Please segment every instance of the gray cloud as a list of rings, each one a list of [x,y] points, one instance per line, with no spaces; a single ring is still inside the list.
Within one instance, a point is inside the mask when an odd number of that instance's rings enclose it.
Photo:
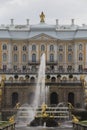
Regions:
[[[87,23],[87,14],[86,16],[87,9],[86,4],[87,6],[87,1],[85,0],[0,0],[0,24],[5,23],[5,24],[9,24],[9,19],[14,18],[16,24],[24,24],[26,23],[25,19],[28,18],[30,19],[30,23],[35,23],[33,24],[39,23],[39,13],[40,15],[41,11],[45,11],[44,12],[46,16],[46,19],[47,23],[53,24],[54,23],[56,18],[60,19],[60,23],[62,24],[67,23],[65,24],[69,23],[70,25],[70,19],[75,17],[77,25],[78,24]]]

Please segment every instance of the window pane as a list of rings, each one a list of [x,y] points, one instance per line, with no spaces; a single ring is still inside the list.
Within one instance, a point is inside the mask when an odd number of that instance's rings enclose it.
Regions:
[[[23,51],[26,51],[27,49],[25,45],[23,47]]]
[[[17,62],[18,58],[17,60],[17,54],[14,54],[14,62]]]
[[[62,62],[63,60],[63,55],[61,53],[59,56],[59,62]]]
[[[54,55],[52,54],[50,54],[50,62],[54,62]]]
[[[81,52],[79,55],[79,60],[82,60],[83,58],[83,56]]]
[[[17,47],[18,46],[14,45],[13,50],[16,51],[17,51]]]
[[[36,54],[32,54],[32,62],[36,62]]]
[[[32,45],[32,50],[35,51],[36,51],[36,46],[34,45]]]
[[[82,44],[79,45],[79,50],[82,50]]]
[[[7,56],[5,52],[3,55],[3,61],[6,61],[7,60]]]
[[[53,51],[54,50],[54,46],[52,45],[50,45],[50,51]]]
[[[25,55],[24,53],[22,58],[23,62],[26,62],[26,53]]]
[[[70,44],[68,47],[68,51],[72,51],[72,46]]]
[[[68,56],[68,61],[71,62],[72,60],[72,55],[70,53]]]
[[[63,51],[63,46],[61,44],[59,47],[59,51]]]
[[[43,45],[41,45],[41,51],[44,51],[45,50],[45,46]]]
[[[3,50],[7,50],[7,45],[5,43],[3,46]]]

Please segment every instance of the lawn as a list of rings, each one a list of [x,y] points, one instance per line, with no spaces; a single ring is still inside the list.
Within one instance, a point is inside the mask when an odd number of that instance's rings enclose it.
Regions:
[[[4,127],[10,124],[8,121],[0,121],[0,127]]]
[[[78,122],[83,125],[87,125],[87,120],[85,120],[83,121]]]

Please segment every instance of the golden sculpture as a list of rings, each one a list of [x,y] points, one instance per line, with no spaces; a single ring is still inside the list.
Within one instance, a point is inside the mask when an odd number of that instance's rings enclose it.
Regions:
[[[74,123],[78,123],[79,121],[75,115],[72,115],[72,122]]]
[[[2,94],[2,89],[0,89],[0,97]]]
[[[20,108],[20,103],[19,102],[15,104],[17,105],[15,106],[17,110],[18,109]]]
[[[69,102],[68,101],[68,105],[69,109],[74,109],[73,105]]]
[[[44,21],[45,17],[45,16],[43,12],[42,12],[40,16],[40,22],[45,22],[45,19]]]
[[[14,123],[15,121],[15,116],[14,115],[10,117],[9,120],[10,123]]]
[[[5,87],[4,86],[4,80],[2,78],[1,83],[1,88]]]
[[[43,117],[47,117],[48,115],[46,112],[46,110],[47,106],[44,102],[41,107],[42,109],[41,117],[42,116]]]
[[[84,81],[85,79],[85,75],[81,75],[80,78],[81,81]]]

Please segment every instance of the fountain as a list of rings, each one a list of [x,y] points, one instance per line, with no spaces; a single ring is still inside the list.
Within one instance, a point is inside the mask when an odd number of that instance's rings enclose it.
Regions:
[[[45,86],[45,54],[43,54],[41,58],[41,61],[38,74],[38,78],[36,87],[35,92],[34,99],[32,103],[32,107],[27,104],[28,105],[24,105],[19,108],[16,120],[17,124],[20,124],[22,127],[22,125],[30,127],[33,126],[31,127],[38,126],[43,126],[44,128],[47,127],[57,127],[59,126],[61,122],[69,120],[70,113],[69,112],[69,108],[63,103],[58,103],[60,104],[56,107],[50,107],[46,105],[47,92],[49,91],[49,86],[47,89]]]
[[[35,97],[33,103],[33,107],[34,105],[37,109],[37,107],[42,105],[43,101],[45,104],[46,100],[46,96],[45,98],[46,91],[45,86],[45,55],[44,53],[41,57],[41,61],[38,74],[38,78],[35,92]]]

